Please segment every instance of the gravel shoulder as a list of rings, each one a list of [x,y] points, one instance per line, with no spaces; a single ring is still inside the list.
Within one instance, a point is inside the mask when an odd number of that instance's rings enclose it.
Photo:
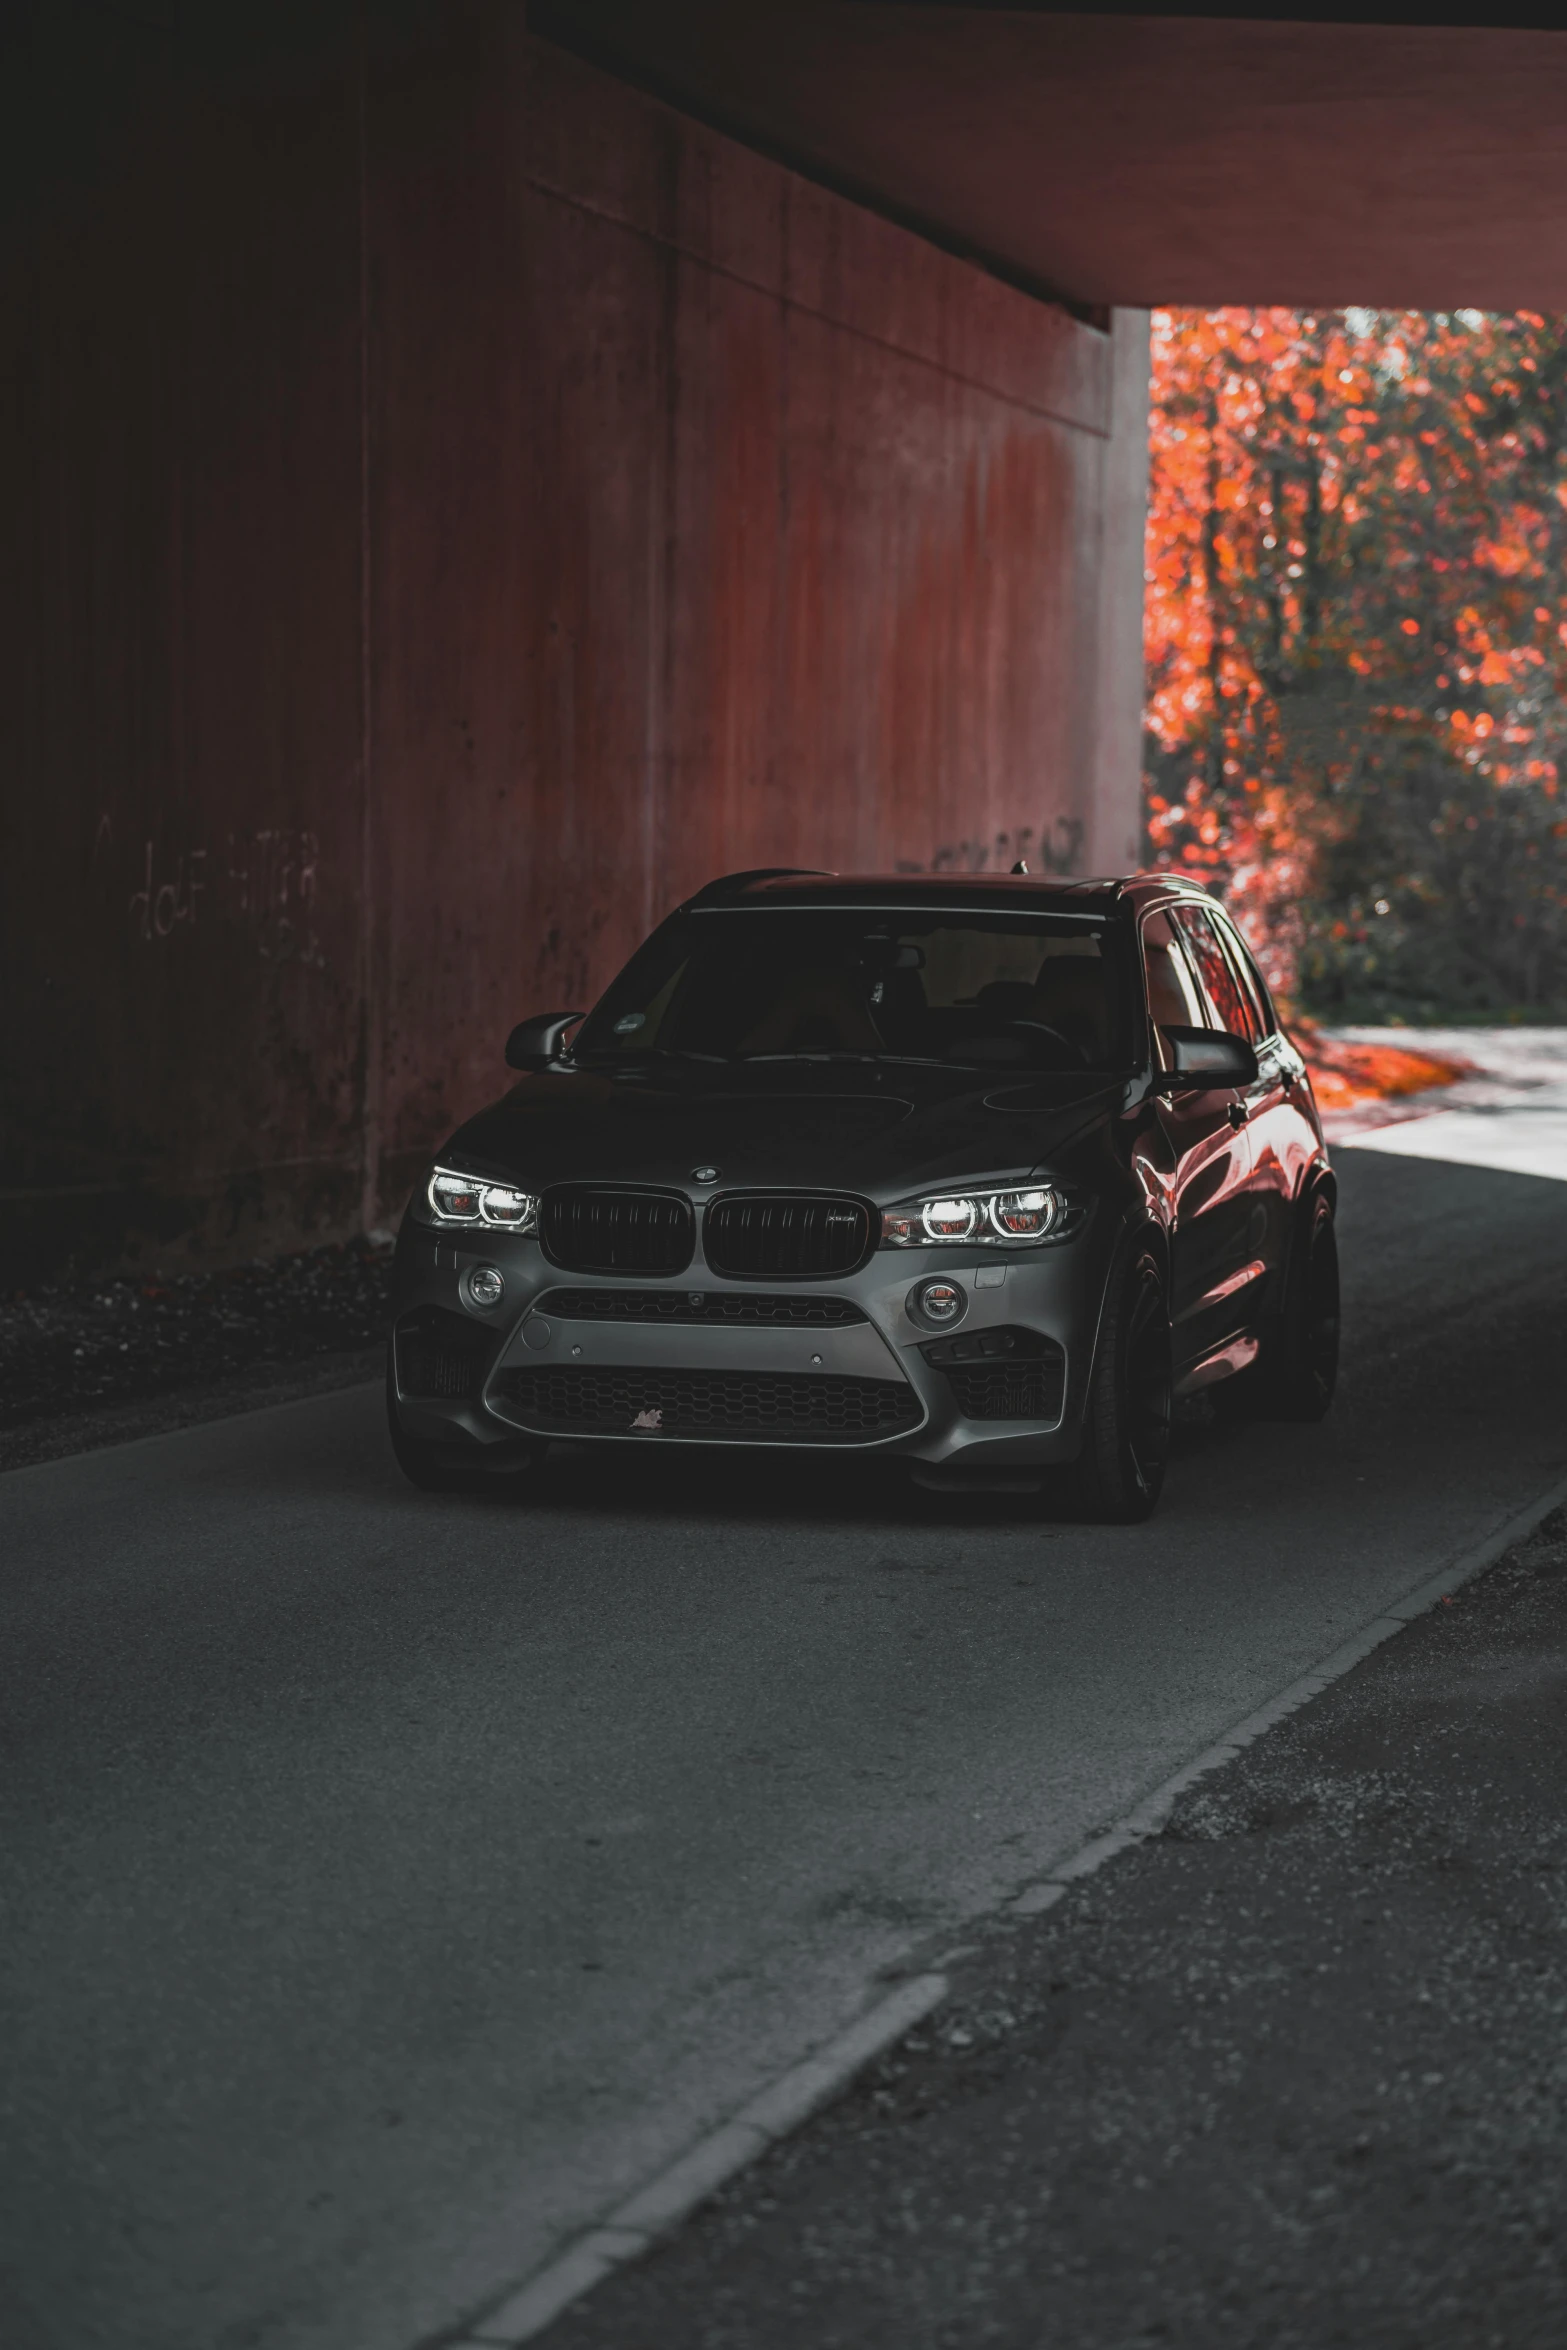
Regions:
[[[573,2350],[877,2350],[1070,2343],[1074,2350],[1328,2350],[1545,2350],[1567,2340],[1567,1815],[1567,1513],[1559,1512],[1532,1537],[1182,1799],[1162,1834],[1120,1856],[1040,1918],[996,1928],[952,1967],[952,1998],[815,2123],[735,2182],[672,2241],[565,2313],[542,2340]]]
[[[379,1374],[384,1351],[391,1248],[361,1240],[197,1276],[111,1278],[83,1285],[42,1287],[0,1300],[0,1471],[338,1388]]]

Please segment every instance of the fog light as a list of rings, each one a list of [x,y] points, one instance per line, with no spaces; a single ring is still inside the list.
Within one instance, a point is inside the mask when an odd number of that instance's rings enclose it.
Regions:
[[[916,1314],[929,1325],[936,1327],[950,1326],[962,1318],[967,1302],[964,1290],[955,1282],[946,1278],[937,1277],[919,1284],[913,1294],[912,1302]]]
[[[463,1276],[460,1286],[465,1302],[479,1312],[489,1312],[500,1304],[504,1295],[505,1284],[501,1271],[493,1265],[480,1265],[470,1268]]]

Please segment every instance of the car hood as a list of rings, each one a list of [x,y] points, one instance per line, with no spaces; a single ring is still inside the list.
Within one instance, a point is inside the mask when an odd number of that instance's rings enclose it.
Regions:
[[[561,1068],[524,1079],[508,1095],[460,1128],[441,1154],[469,1172],[494,1175],[535,1193],[562,1181],[640,1182],[687,1189],[696,1167],[713,1168],[720,1189],[780,1186],[844,1189],[884,1203],[955,1180],[1047,1172],[1060,1153],[1106,1119],[1123,1097],[1123,1081],[1099,1076],[1018,1076],[925,1066],[774,1064],[727,1067],[672,1062],[648,1072]]]

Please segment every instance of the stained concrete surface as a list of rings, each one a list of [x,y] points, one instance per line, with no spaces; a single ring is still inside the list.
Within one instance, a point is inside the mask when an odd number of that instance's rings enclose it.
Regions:
[[[1564,2102],[1567,2084],[1567,1513],[1179,1802],[1163,1834],[1068,1891],[1048,1918],[991,1933],[956,1972],[952,1998],[812,2128],[734,2184],[671,2245],[583,2302],[540,2339],[552,2350],[978,2350],[1133,2350],[1554,2350],[1567,2336]]]
[[[412,1495],[395,1480],[369,1388],[18,1472],[0,1481],[0,1733],[4,1740],[0,2329],[12,2350],[403,2350],[481,2305],[857,2011],[881,1982],[1067,1851],[1449,1557],[1482,1538],[1567,1467],[1567,1384],[1558,1343],[1567,1295],[1567,1184],[1353,1151],[1342,1162],[1350,1350],[1341,1403],[1325,1427],[1214,1435],[1178,1461],[1159,1519],[1132,1531],[1038,1521],[1022,1504],[953,1504],[838,1465],[579,1457],[527,1508]]]
[[[69,1264],[204,1265],[350,1234],[398,1207],[435,1146],[504,1085],[503,1039],[527,1014],[590,1003],[655,920],[718,871],[780,862],[848,869],[1120,870],[1138,855],[1147,318],[1124,313],[1103,333],[541,41],[520,6],[310,5],[89,10],[29,0],[4,12],[0,92],[17,116],[0,167],[20,188],[0,219],[0,376],[15,395],[0,411],[0,704],[8,719],[7,856],[0,863],[0,1286]]]

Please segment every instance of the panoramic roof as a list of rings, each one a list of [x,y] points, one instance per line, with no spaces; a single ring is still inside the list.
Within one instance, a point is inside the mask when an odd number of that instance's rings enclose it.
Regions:
[[[1155,304],[1567,309],[1567,33],[1499,23],[1510,11],[1400,7],[1319,9],[1299,0],[1285,22],[1216,5],[1198,17],[1151,9],[886,5],[870,0],[561,0],[529,9],[529,26],[596,57],[754,145],[1034,289],[1082,306]]]

